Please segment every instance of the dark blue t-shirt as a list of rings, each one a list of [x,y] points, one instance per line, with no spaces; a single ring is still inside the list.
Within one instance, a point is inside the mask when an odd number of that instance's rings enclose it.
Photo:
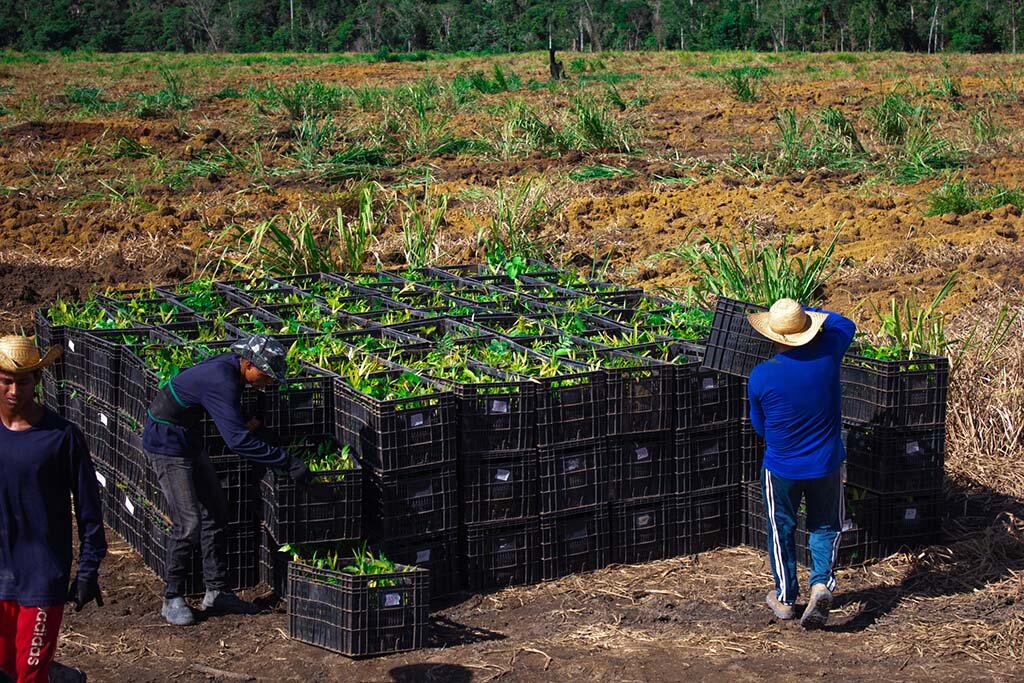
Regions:
[[[187,406],[200,406],[209,414],[230,451],[267,467],[281,467],[287,463],[289,456],[285,450],[272,446],[253,434],[246,426],[241,407],[241,394],[243,387],[239,357],[232,353],[225,353],[210,358],[184,370],[172,379],[173,389],[179,400]],[[155,421],[147,417],[143,434],[143,448],[150,453],[181,457],[193,457],[201,446],[200,428],[191,429]]]
[[[852,321],[836,313],[821,311],[829,314],[819,333],[812,342],[777,354],[754,368],[749,378],[748,391],[752,427],[767,442],[763,466],[774,474],[789,479],[803,480],[823,477],[836,471],[845,460],[845,451],[842,441],[840,370],[841,361],[853,338],[856,327]]]
[[[72,558],[71,499],[73,495],[80,544],[78,574],[80,578],[95,577],[106,550],[99,486],[83,435],[77,427],[47,408],[39,424],[23,431],[11,431],[0,420],[0,600],[12,600],[26,607],[63,605],[67,599]]]

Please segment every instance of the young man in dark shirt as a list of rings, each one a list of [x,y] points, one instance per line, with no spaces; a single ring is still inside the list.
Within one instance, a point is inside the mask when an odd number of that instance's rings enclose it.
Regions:
[[[29,337],[8,336],[0,338],[0,668],[19,682],[48,682],[66,601],[74,601],[76,612],[93,600],[102,607],[98,570],[106,549],[98,482],[82,432],[58,414],[35,402],[34,393],[42,369],[59,357],[60,347],[53,347],[42,357]],[[78,570],[75,580],[69,584],[72,556],[71,500],[73,495],[80,544]]]
[[[842,432],[840,380],[840,363],[855,334],[855,323],[838,314],[802,306],[792,299],[779,299],[768,312],[750,315],[750,323],[757,331],[775,343],[777,354],[753,368],[748,385],[751,426],[766,442],[762,480],[767,515],[768,547],[776,588],[767,595],[768,604],[779,619],[795,618],[794,604],[798,594],[794,536],[797,512],[802,498],[806,500],[807,522],[812,563],[809,600],[800,622],[806,628],[818,628],[826,624],[835,587],[834,565],[845,511],[841,467],[845,459]]]
[[[238,598],[227,584],[227,501],[209,457],[202,446],[201,420],[206,413],[212,418],[229,451],[263,466],[287,470],[294,481],[305,484],[311,476],[304,462],[265,442],[253,433],[257,424],[244,420],[241,404],[241,392],[245,385],[261,388],[283,380],[285,372],[285,350],[280,343],[263,334],[233,345],[231,352],[218,355],[183,371],[164,387],[149,408],[143,434],[143,447],[149,456],[170,509],[173,527],[167,554],[164,599],[161,614],[172,625],[191,625],[196,618],[184,599],[188,561],[195,545],[201,545],[206,593],[202,601],[204,611],[225,613],[252,614],[258,611],[255,606]]]

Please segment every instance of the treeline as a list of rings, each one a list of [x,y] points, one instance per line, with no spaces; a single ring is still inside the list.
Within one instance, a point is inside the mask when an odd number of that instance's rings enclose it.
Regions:
[[[1016,52],[1023,0],[692,0],[0,0],[0,47],[25,50],[86,49],[100,51],[377,51],[508,52],[547,48],[549,35],[557,49],[597,50],[724,49],[761,50],[931,51]]]

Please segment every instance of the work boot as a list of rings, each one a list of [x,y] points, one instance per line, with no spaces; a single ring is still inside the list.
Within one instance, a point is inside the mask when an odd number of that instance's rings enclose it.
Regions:
[[[831,591],[823,584],[815,584],[812,586],[808,604],[801,618],[800,624],[806,629],[811,630],[823,627],[827,622],[833,597]]]
[[[766,597],[766,602],[773,612],[776,618],[783,620],[791,620],[795,618],[795,611],[794,606],[781,603],[778,599],[775,589],[769,591]]]
[[[230,591],[218,591],[207,591],[202,602],[202,607],[204,611],[225,614],[242,614],[249,615],[258,614],[260,610],[255,604],[242,600],[234,593]]]
[[[173,597],[175,598],[164,599],[161,613],[168,623],[178,626],[184,626],[193,625],[196,621],[194,613],[182,597]]]
[[[48,678],[50,683],[86,683],[87,679],[86,674],[79,669],[53,662],[51,665]]]

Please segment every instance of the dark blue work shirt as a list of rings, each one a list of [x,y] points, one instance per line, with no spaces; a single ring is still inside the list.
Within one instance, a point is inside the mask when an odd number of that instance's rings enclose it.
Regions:
[[[852,321],[836,313],[821,311],[829,314],[817,336],[806,345],[786,350],[757,365],[751,373],[748,385],[751,427],[766,440],[764,467],[774,474],[789,479],[802,480],[824,477],[836,471],[846,458],[842,439],[840,367],[843,356],[851,343],[856,329]]]
[[[0,600],[14,601],[25,607],[45,607],[61,605],[67,601],[72,559],[71,499],[73,495],[80,544],[78,574],[83,579],[96,576],[107,547],[104,533],[99,485],[83,434],[78,428],[47,407],[40,422],[26,430],[13,432],[0,422]]]
[[[240,358],[232,353],[225,353],[210,358],[184,370],[171,380],[175,395],[186,406],[200,406],[209,414],[230,451],[267,467],[283,467],[290,458],[284,449],[272,446],[252,433],[246,426],[241,407],[243,381],[240,370]],[[193,457],[201,447],[201,427],[191,428],[155,421],[147,415],[143,435],[143,448],[148,452],[160,455],[183,457]]]

